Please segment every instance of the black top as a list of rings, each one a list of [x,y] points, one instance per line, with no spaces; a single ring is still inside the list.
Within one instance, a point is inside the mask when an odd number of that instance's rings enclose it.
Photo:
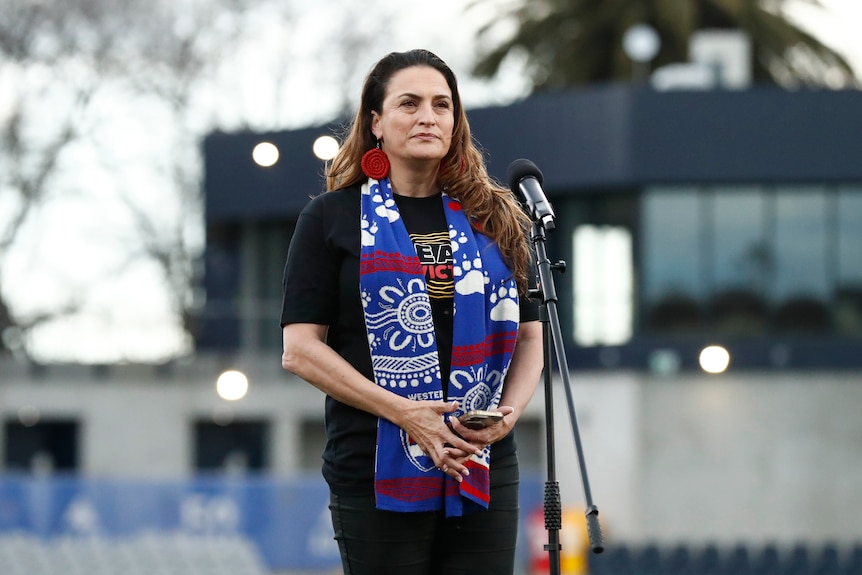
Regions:
[[[360,220],[360,185],[325,193],[313,199],[300,214],[288,253],[284,276],[284,293],[281,323],[310,323],[328,326],[327,343],[362,374],[373,381],[373,372],[359,292]],[[443,381],[447,381],[451,358],[452,336],[452,315],[453,295],[452,258],[445,215],[440,197],[414,198],[396,195],[395,200],[425,270],[439,352]],[[327,442],[323,457],[323,474],[334,493],[341,494],[369,494],[373,492],[374,456],[376,445],[377,417],[327,397],[325,413]],[[514,433],[492,446],[492,460],[515,452]],[[538,319],[537,302],[523,301],[521,307],[521,322]]]

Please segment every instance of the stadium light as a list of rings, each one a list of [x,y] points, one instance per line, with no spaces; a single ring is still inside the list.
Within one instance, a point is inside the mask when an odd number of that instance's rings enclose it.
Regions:
[[[699,355],[699,362],[700,366],[705,372],[713,374],[723,373],[728,368],[730,361],[730,354],[725,348],[716,345],[704,348]]]
[[[326,161],[330,160],[336,156],[339,150],[340,146],[338,142],[334,137],[326,135],[317,138],[314,143],[312,149],[315,156],[322,160]]]
[[[657,54],[661,46],[661,41],[659,36],[654,28],[646,24],[638,24],[629,28],[624,32],[623,39],[623,48],[626,55],[634,61],[640,63],[650,62]]]
[[[661,47],[661,40],[656,30],[647,24],[637,24],[627,29],[624,33],[622,41],[624,53],[632,60],[632,76],[634,81],[642,81],[649,75],[649,64],[658,53]]]
[[[246,395],[249,385],[246,375],[241,372],[234,370],[229,370],[224,372],[217,378],[216,385],[216,389],[219,396],[223,399],[230,401],[235,401],[241,399]]]
[[[270,167],[279,161],[279,150],[275,145],[269,142],[260,142],[253,148],[252,155],[253,160],[259,165],[263,167]]]

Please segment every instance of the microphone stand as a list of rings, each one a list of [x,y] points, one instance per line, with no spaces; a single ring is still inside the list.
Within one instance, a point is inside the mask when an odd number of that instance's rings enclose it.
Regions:
[[[549,552],[551,575],[560,574],[560,543],[559,534],[562,524],[562,512],[559,485],[556,479],[553,396],[551,368],[551,339],[565,392],[585,497],[587,530],[591,549],[594,553],[601,553],[604,549],[600,524],[598,518],[598,509],[593,503],[573,400],[567,363],[557,308],[557,298],[552,271],[565,271],[565,262],[560,261],[552,265],[547,256],[545,229],[542,221],[533,221],[531,239],[535,253],[539,279],[538,290],[531,290],[531,295],[541,296],[540,319],[543,323],[544,371],[547,450],[547,478],[544,491],[544,517],[545,527],[548,532],[548,544],[543,547]]]

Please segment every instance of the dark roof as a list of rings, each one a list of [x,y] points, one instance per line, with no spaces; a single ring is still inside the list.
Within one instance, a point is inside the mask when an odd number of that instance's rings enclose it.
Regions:
[[[689,91],[661,92],[622,83],[537,95],[508,106],[468,110],[473,135],[487,153],[489,172],[504,183],[507,165],[517,158],[532,159],[544,173],[547,195],[570,194],[586,190],[628,188],[652,184],[689,183],[755,183],[862,182],[862,91],[788,91],[768,86],[742,91]],[[339,132],[340,125],[271,133],[213,133],[205,140],[206,208],[208,222],[295,216],[311,196],[323,191],[323,163],[312,155],[311,146],[317,136]],[[279,146],[282,160],[271,168],[260,168],[250,159],[253,146],[264,139]]]

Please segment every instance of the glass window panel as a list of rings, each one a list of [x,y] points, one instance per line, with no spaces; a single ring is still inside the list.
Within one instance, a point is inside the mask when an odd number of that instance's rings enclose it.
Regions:
[[[838,262],[838,285],[843,286],[851,286],[862,287],[862,186],[853,188],[842,188],[838,194],[837,224]]]
[[[282,336],[277,321],[273,324],[273,317],[277,318],[280,312],[283,270],[290,238],[293,232],[295,222],[291,221],[249,223],[242,228],[242,268],[239,298],[241,309],[242,333],[242,345],[248,350],[279,350],[282,346]]]
[[[830,311],[826,304],[831,297],[831,273],[834,266],[827,250],[827,227],[827,196],[823,188],[783,188],[775,195],[775,244],[776,258],[773,291],[773,326],[781,333],[825,333],[831,329],[832,320]]]
[[[671,190],[653,188],[645,192],[643,200],[642,271],[643,277],[643,295],[648,305],[672,295],[682,295],[695,298],[702,297],[704,288],[701,271],[699,247],[700,213],[700,196],[695,188],[675,188]]]
[[[761,188],[754,186],[727,188],[716,188],[713,203],[713,265],[712,274],[715,282],[711,299],[713,329],[723,333],[747,335],[761,333],[766,329],[768,311],[764,296],[768,288],[774,265],[774,256],[771,245],[765,241],[764,221],[766,210],[766,198]]]
[[[278,300],[280,309],[282,290],[282,281],[287,252],[295,225],[295,221],[280,221],[272,224],[262,224],[260,228],[260,243],[257,255],[257,268],[260,275],[259,287],[260,293],[256,295],[263,299],[273,299]]]
[[[61,420],[42,420],[35,423],[16,420],[8,420],[4,426],[4,458],[5,469],[18,472],[29,472],[35,474],[57,472],[73,473],[78,470],[80,423],[76,420]]]
[[[702,236],[704,232],[701,214],[703,206],[703,199],[697,188],[688,187],[671,188],[653,188],[645,192],[643,200],[643,233],[641,238],[642,305],[643,310],[641,323],[647,330],[665,333],[687,333],[699,330],[701,326],[703,299],[707,292],[702,263]]]
[[[742,187],[733,189],[717,188],[714,200],[714,268],[715,290],[744,289],[761,293],[767,284],[772,257],[764,240],[764,196],[760,189],[755,187],[747,188]]]
[[[784,188],[778,190],[775,201],[775,261],[773,294],[777,303],[792,298],[812,298],[824,300],[830,291],[826,249],[826,195],[822,188]]]
[[[862,332],[862,187],[847,187],[839,190],[837,195],[836,218],[837,277],[834,301],[834,320],[836,329],[839,333],[859,336]]]
[[[268,465],[268,455],[267,451],[270,423],[265,420],[241,420],[226,422],[219,422],[200,420],[194,423],[194,468],[199,471],[222,471],[234,473],[265,470]]]
[[[631,232],[622,227],[582,225],[576,229],[573,236],[575,320],[575,341],[580,345],[620,345],[631,339],[633,324],[633,266]]]
[[[300,423],[299,432],[300,441],[298,443],[300,467],[303,471],[314,472],[319,472],[320,467],[321,455],[325,449],[327,439],[326,436],[325,423],[322,417],[321,418],[305,419]]]

